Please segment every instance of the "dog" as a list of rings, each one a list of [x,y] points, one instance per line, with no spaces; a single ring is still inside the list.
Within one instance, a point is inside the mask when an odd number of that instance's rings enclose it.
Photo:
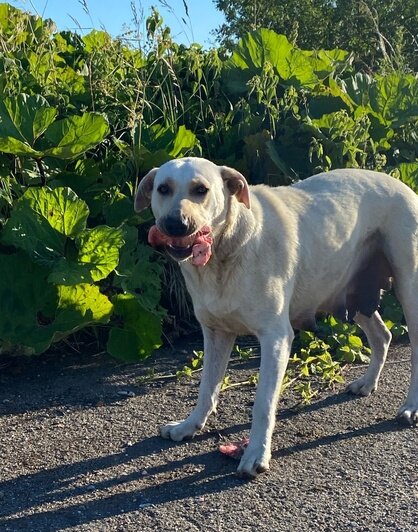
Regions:
[[[391,340],[391,334],[378,312],[381,291],[393,285],[405,315],[412,349],[412,371],[409,392],[398,413],[400,419],[411,425],[418,423],[418,196],[401,181],[382,173],[356,169],[339,169],[316,175],[290,186],[274,187],[263,185],[249,186],[243,175],[236,170],[201,158],[190,157],[170,161],[150,171],[140,182],[135,195],[135,209],[138,213],[151,205],[156,222],[149,234],[150,244],[163,246],[170,256],[178,261],[193,302],[195,314],[202,327],[204,342],[204,364],[196,407],[186,420],[172,422],[161,428],[161,436],[177,441],[191,437],[204,426],[210,414],[215,411],[226,367],[237,335],[254,334],[260,342],[261,362],[249,441],[238,467],[239,475],[253,477],[268,469],[271,456],[271,442],[279,394],[289,357],[295,329],[313,329],[317,313],[330,313],[342,319],[353,319],[364,331],[372,351],[370,364],[364,375],[349,385],[348,390],[364,397],[376,390]]]

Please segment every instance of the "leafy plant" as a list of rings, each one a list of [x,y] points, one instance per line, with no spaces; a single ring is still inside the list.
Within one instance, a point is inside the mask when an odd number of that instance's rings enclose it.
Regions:
[[[177,371],[176,374],[177,378],[191,377],[195,373],[201,371],[203,364],[203,355],[204,355],[203,351],[195,351],[194,349],[193,353],[193,357],[192,357],[189,365],[184,365],[182,369]]]
[[[0,96],[0,267],[3,271],[0,287],[3,322],[0,328],[0,350],[40,353],[59,340],[86,327],[101,327],[100,342],[113,355],[132,362],[146,357],[161,343],[162,323],[167,314],[162,304],[173,293],[186,311],[187,297],[180,297],[184,286],[174,282],[172,266],[165,266],[163,257],[145,245],[152,213],[133,214],[133,195],[138,182],[149,169],[177,156],[202,155],[221,164],[230,164],[244,173],[252,183],[287,184],[325,169],[353,166],[385,170],[418,191],[417,80],[412,73],[366,74],[353,68],[353,54],[337,49],[301,50],[293,40],[263,28],[245,35],[228,54],[221,48],[206,50],[197,44],[187,47],[176,44],[155,9],[146,23],[147,37],[123,41],[96,30],[86,35],[55,31],[52,23],[0,3]],[[301,382],[314,372],[330,382],[338,378],[338,363],[366,358],[367,354],[357,332],[349,326],[327,321],[319,338],[302,335],[291,378]],[[386,299],[385,318],[395,334],[402,331],[396,306]]]
[[[62,159],[72,159],[81,155],[101,142],[109,132],[108,122],[104,116],[96,113],[85,113],[80,116],[75,115],[61,120],[56,120],[57,110],[50,107],[47,101],[41,95],[31,96],[24,94],[17,95],[19,96],[6,98],[0,102],[0,121],[1,125],[0,150],[18,156],[31,156],[37,160],[50,156]]]
[[[82,283],[74,286],[53,285],[47,281],[49,271],[42,266],[27,260],[22,252],[10,255],[3,255],[0,262],[0,306],[3,318],[0,327],[1,351],[10,350],[16,353],[39,354],[46,350],[51,344],[87,326],[108,323],[113,309],[112,304],[105,295],[101,294],[97,286]]]

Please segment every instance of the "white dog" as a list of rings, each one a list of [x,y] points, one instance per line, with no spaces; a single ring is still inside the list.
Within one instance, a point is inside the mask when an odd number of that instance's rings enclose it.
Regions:
[[[372,350],[371,362],[365,374],[348,387],[354,394],[367,395],[376,389],[392,336],[377,311],[381,289],[388,288],[392,280],[406,317],[412,349],[412,372],[409,393],[397,416],[412,425],[418,422],[418,196],[400,181],[381,173],[352,169],[336,170],[314,176],[289,187],[249,186],[239,171],[199,158],[186,158],[171,161],[149,172],[140,182],[135,199],[135,210],[140,211],[151,205],[157,223],[148,234],[151,245],[162,245],[179,263],[204,335],[204,365],[197,406],[186,420],[170,423],[161,429],[162,436],[177,441],[191,437],[204,426],[208,417],[216,408],[220,388],[236,335],[253,334],[259,339],[261,347],[261,364],[249,442],[238,468],[240,474],[251,476],[268,469],[277,402],[294,335],[293,329],[312,328],[317,312],[329,312],[343,319],[352,317],[365,332]]]

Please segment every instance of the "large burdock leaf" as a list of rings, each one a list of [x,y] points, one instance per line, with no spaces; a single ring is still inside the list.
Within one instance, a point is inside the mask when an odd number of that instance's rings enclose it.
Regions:
[[[65,255],[66,251],[67,237],[75,238],[85,227],[89,211],[85,202],[79,198],[71,189],[62,187],[51,190],[47,187],[28,189],[16,203],[11,215],[2,232],[2,242],[8,245],[13,245],[25,251],[35,260],[48,263],[57,261],[60,257]]]
[[[124,245],[123,230],[106,226],[98,226],[92,229],[88,229],[80,233],[76,239],[75,244],[77,251],[76,256],[70,257],[62,257],[55,265],[48,279],[55,284],[72,285],[80,283],[91,283],[105,278],[115,269],[119,261],[119,250]]]
[[[135,362],[147,357],[157,348],[161,345],[161,319],[157,316],[144,308],[136,297],[130,294],[121,294],[113,297],[114,313],[122,318],[124,326],[112,328],[110,332],[107,347],[108,352],[113,356],[128,362]]]
[[[327,50],[321,49],[319,50],[304,50],[303,53],[309,60],[315,72],[320,79],[324,79],[334,72],[339,69],[343,69],[348,66],[351,58],[349,52],[339,49]]]
[[[52,156],[63,159],[69,159],[74,158],[84,153],[98,144],[105,138],[109,131],[109,125],[107,119],[102,115],[98,113],[85,113],[80,116],[72,116],[55,122],[45,131],[45,137],[51,147],[43,151],[46,156]]]
[[[102,50],[112,44],[112,38],[107,32],[99,30],[93,30],[87,34],[82,37],[82,41],[84,42],[85,48],[86,53],[93,53],[99,50]]]
[[[50,225],[65,236],[74,237],[85,229],[89,211],[87,204],[82,200],[68,187],[61,187],[53,189],[44,187],[28,189],[22,197],[36,214],[47,219]]]
[[[194,148],[199,144],[195,134],[182,125],[175,131],[169,127],[165,127],[159,124],[155,124],[143,130],[143,145],[152,146],[152,152],[147,153],[142,151],[141,156],[145,159],[144,163],[147,166],[162,164],[171,158],[183,157],[189,153]]]
[[[36,158],[41,158],[43,154],[40,152],[30,147],[27,143],[13,137],[9,136],[2,136],[0,139],[0,151],[18,156],[30,156]]]
[[[48,269],[27,260],[23,253],[16,254],[0,256],[0,311],[2,318],[0,322],[0,344],[8,346],[24,346],[34,353],[40,353],[46,350],[52,343],[65,337],[83,327],[94,324],[107,322],[114,308],[106,296],[102,295],[97,286],[81,285],[69,287],[55,286],[47,281]]]
[[[414,192],[418,193],[418,162],[412,162],[408,163],[402,163],[398,166],[397,170],[394,171],[394,175],[399,177],[400,180],[411,188]]]
[[[376,80],[371,76],[362,72],[358,72],[352,76],[347,78],[340,82],[342,89],[350,98],[354,102],[356,106],[366,107],[369,103],[370,96],[369,95],[372,86],[376,84]]]
[[[98,226],[92,229],[86,229],[86,224],[89,213],[88,205],[76,195],[71,189],[64,187],[53,189],[44,187],[28,189],[17,202],[2,232],[2,242],[7,245],[12,245],[26,252],[32,259],[49,267],[50,269],[49,281],[58,285],[76,285],[82,283],[92,283],[108,276],[116,267],[119,261],[119,251],[124,242],[122,229],[105,226]]]
[[[97,281],[106,277],[109,273],[115,269],[119,261],[119,249],[124,245],[123,230],[105,226],[98,226],[92,229],[84,231],[77,239],[76,244],[79,250],[78,261],[81,263],[86,263],[90,265],[90,273],[93,281]]]
[[[358,73],[353,76],[345,80],[342,84],[343,89],[357,106],[357,114],[368,113],[376,118],[385,128],[390,127],[400,127],[417,119],[418,117],[418,80],[412,75],[395,73],[383,76],[377,76],[373,78],[366,74]]]
[[[0,151],[20,156],[31,156],[38,159],[48,156],[52,156],[62,159],[73,159],[99,144],[109,132],[109,123],[103,114],[87,112],[79,116],[75,115],[55,121],[57,110],[49,106],[48,102],[41,95],[33,96],[21,94],[15,97],[6,98],[0,102]]]
[[[122,248],[120,259],[116,272],[117,276],[114,281],[116,285],[121,287],[124,291],[137,295],[142,306],[148,310],[155,312],[159,307],[161,296],[161,278],[163,270],[162,265],[157,261],[152,259],[155,254],[154,250],[150,247],[136,242],[137,236],[135,234],[135,242],[133,246],[127,245]]]
[[[192,131],[187,129],[184,125],[181,125],[178,130],[175,136],[174,140],[173,145],[170,150],[170,155],[175,158],[183,156],[189,150],[195,147],[197,141],[196,136]]]
[[[113,311],[113,305],[105,295],[101,294],[98,286],[87,284],[80,284],[73,286],[57,286],[58,296],[57,312],[54,327],[56,331],[54,337],[54,341],[58,341],[62,337],[74,332],[79,329],[88,325],[103,323],[107,323]]]
[[[277,35],[274,31],[266,29],[260,29],[245,35],[234,49],[233,54],[230,61],[233,65],[242,69],[258,69],[263,67],[266,61],[270,62],[274,66],[280,65],[289,57],[294,48],[285,35]]]
[[[386,76],[377,76],[377,83],[373,84],[370,89],[370,106],[386,126],[390,126],[399,127],[418,118],[418,81],[414,75],[407,75],[391,74]]]
[[[52,320],[56,303],[56,289],[45,281],[48,273],[44,268],[28,261],[23,253],[13,255],[1,255],[0,260],[0,338],[2,342],[14,346],[29,346],[34,353],[39,353],[48,347],[53,335],[49,330],[49,324]]]
[[[38,157],[43,156],[41,152],[34,148],[34,143],[46,130],[51,125],[55,118],[57,113],[56,109],[49,106],[48,102],[41,95],[31,96],[25,94],[21,94],[13,98],[9,97],[0,102],[0,150],[8,153],[12,153],[18,155],[30,155],[34,157]]]
[[[275,73],[279,75],[284,84],[290,84],[302,86],[312,86],[320,81],[314,71],[317,65],[306,53],[294,47],[288,40],[286,36],[277,34],[272,30],[260,29],[245,35],[234,48],[233,55],[225,64],[225,76],[230,89],[237,92],[242,92],[246,90],[248,81],[256,75],[260,75],[267,64],[272,66]]]

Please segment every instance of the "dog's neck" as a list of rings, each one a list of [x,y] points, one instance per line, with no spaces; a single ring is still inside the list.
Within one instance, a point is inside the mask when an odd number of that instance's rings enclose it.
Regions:
[[[233,195],[229,197],[224,223],[219,225],[219,230],[214,235],[214,259],[223,261],[227,259],[232,258],[239,255],[241,250],[252,234],[255,228],[256,224],[254,217],[251,211],[241,203],[239,203]]]
[[[210,278],[214,277],[218,278],[228,274],[228,272],[240,259],[241,254],[245,245],[252,236],[257,226],[253,213],[244,205],[238,202],[235,197],[231,196],[220,219],[215,221],[213,236],[212,256],[208,263],[202,267],[192,265],[190,261],[180,263],[181,268],[187,279],[195,279],[195,281],[201,283],[208,273]]]

